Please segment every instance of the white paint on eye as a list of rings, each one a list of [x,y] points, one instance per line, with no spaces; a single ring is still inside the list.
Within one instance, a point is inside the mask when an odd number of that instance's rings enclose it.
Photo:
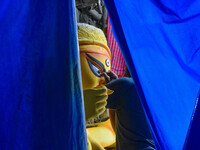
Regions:
[[[99,68],[92,64],[91,65],[91,66],[94,72],[99,76],[101,75],[101,72]]]
[[[111,66],[110,65],[110,61],[109,63],[108,57],[105,61],[107,67]]]

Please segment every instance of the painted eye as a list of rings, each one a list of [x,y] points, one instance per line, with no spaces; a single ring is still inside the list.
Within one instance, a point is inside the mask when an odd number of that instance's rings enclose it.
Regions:
[[[108,59],[107,60],[106,58],[105,63],[108,68],[110,65],[110,63]]]
[[[88,60],[87,60],[90,68],[91,70],[96,76],[101,77],[101,75],[102,73],[100,69],[94,65]]]

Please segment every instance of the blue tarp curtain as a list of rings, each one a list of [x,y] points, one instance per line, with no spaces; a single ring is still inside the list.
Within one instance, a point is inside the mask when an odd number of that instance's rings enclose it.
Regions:
[[[73,0],[60,0],[56,1],[52,0],[1,0],[0,3],[0,89],[0,150],[54,150],[87,149],[84,113],[82,98],[79,58],[77,38],[75,11],[75,5]]]
[[[0,0],[0,7],[0,113],[0,149],[4,150],[13,150],[17,149],[26,150],[45,149],[49,150],[60,149],[87,149],[86,139],[84,114],[81,89],[79,58],[77,44],[77,40],[75,14],[75,5],[73,0],[46,1],[42,0]],[[200,123],[199,116],[199,104],[197,100],[200,84],[200,37],[200,1],[178,0],[159,1],[157,0],[147,1],[143,0],[137,1],[128,0],[124,1],[120,0],[105,0],[114,30],[118,41],[131,73],[135,80],[139,94],[141,99],[152,130],[157,149],[168,149],[172,150],[189,149],[199,149],[199,128]]]
[[[114,31],[116,37],[129,68],[130,71],[135,80],[138,92],[140,96],[147,116],[152,130],[157,149],[168,149],[172,150],[189,149],[193,147],[193,149],[199,149],[200,143],[199,145],[200,134],[198,128],[200,126],[199,115],[199,107],[197,101],[200,85],[200,27],[200,1],[195,0],[189,1],[191,0],[154,0],[150,1],[142,0],[105,0],[105,1]]]

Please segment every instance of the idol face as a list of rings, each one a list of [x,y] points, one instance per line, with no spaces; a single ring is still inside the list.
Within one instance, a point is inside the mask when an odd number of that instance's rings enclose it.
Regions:
[[[93,88],[107,84],[106,83],[105,77],[101,74],[104,72],[106,72],[110,70],[110,57],[107,51],[102,47],[95,45],[83,45],[81,46],[80,47],[80,54],[81,68],[82,80],[83,90]]]

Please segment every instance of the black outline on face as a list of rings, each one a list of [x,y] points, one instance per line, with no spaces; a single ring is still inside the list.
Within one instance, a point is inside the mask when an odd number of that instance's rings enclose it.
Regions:
[[[86,56],[86,58],[90,68],[94,75],[98,77],[101,77],[101,75],[104,71],[105,73],[105,68],[103,64],[98,60],[86,53],[87,58]],[[88,60],[90,59],[93,61]]]

